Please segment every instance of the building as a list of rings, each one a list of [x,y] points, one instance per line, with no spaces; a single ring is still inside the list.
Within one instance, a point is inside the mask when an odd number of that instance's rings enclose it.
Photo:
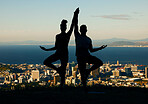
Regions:
[[[137,71],[137,66],[131,66],[131,71]]]
[[[58,82],[60,82],[60,76],[59,75],[55,75],[54,78],[54,85],[57,85]]]
[[[73,78],[76,78],[77,80],[77,71],[73,71],[72,74]]]
[[[116,69],[112,71],[113,75],[114,76],[119,77],[121,74],[121,70]]]
[[[22,83],[23,82],[23,78],[21,77],[18,78],[19,83]]]
[[[5,77],[0,77],[0,83],[4,83],[5,79]]]
[[[145,67],[145,78],[148,78],[148,67]]]
[[[39,70],[32,70],[32,75],[33,81],[39,81],[40,79]]]
[[[71,70],[73,69],[71,68],[76,66],[76,63],[74,61],[71,63],[69,63],[69,68],[71,72]]]
[[[77,78],[78,70],[76,67],[72,67],[72,76],[75,78]]]
[[[126,75],[128,76],[132,76],[131,68],[130,67],[126,67],[125,70]]]
[[[117,59],[117,66],[119,66],[119,61]]]
[[[50,75],[51,71],[49,70],[47,70],[47,75]]]
[[[93,78],[97,78],[97,77],[99,74],[99,69],[95,69],[97,70],[93,70],[92,73]]]

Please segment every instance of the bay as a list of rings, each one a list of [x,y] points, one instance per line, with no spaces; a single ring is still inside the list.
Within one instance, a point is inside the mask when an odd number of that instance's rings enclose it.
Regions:
[[[0,61],[1,63],[14,64],[20,64],[24,63],[33,64],[42,64],[45,59],[49,56],[55,52],[56,51],[45,51],[41,50],[39,46],[37,45],[10,45],[8,46],[0,46]],[[133,64],[144,65],[148,65],[148,48],[146,47],[108,47],[104,49],[97,52],[91,53],[93,55],[97,57],[103,61],[105,63],[109,62],[112,63],[116,63],[116,62],[118,59],[121,64]],[[69,62],[75,61],[76,62],[75,50],[75,46],[69,46]],[[53,46],[49,45],[44,47],[48,48],[50,48]],[[58,61],[54,63],[61,63]]]

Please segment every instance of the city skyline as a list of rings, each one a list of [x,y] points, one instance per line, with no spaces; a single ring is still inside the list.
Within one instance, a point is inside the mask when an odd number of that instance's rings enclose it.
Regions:
[[[113,64],[108,63],[110,62],[103,64],[100,68],[96,68],[98,69],[92,71],[89,76],[87,82],[89,83],[86,85],[90,86],[93,86],[99,84],[107,86],[110,86],[115,87],[113,86],[135,87],[148,88],[147,67],[146,65],[126,64],[121,64],[119,60],[117,60],[117,62]],[[11,88],[11,90],[14,90],[14,86],[13,85],[22,84],[27,84],[35,82],[40,82],[36,84],[38,84],[41,86],[46,86],[50,87],[55,86],[59,86],[60,82],[60,78],[58,73],[54,70],[44,65],[40,64],[29,64],[25,63],[21,64],[5,64],[0,63],[1,72],[0,73],[1,74],[0,79],[0,85],[9,84],[13,86]],[[68,63],[66,69],[66,73],[65,84],[69,86],[74,86],[76,87],[81,85],[80,72],[79,74],[78,64],[73,61],[72,63]],[[86,64],[87,68],[89,68],[93,66],[90,64]],[[57,62],[56,67],[58,67],[62,64],[58,64]],[[22,86],[20,87],[25,87],[26,85]]]
[[[148,38],[148,31],[146,28],[148,25],[148,12],[147,14],[148,6],[147,8],[148,0],[123,0],[95,0],[91,1],[87,0],[73,0],[75,1],[69,0],[60,1],[54,0],[55,1],[47,0],[35,0],[37,1],[31,0],[22,0],[20,1],[16,0],[10,1],[12,0],[0,0],[0,10],[1,14],[0,25],[0,37],[1,35],[0,42],[19,41],[33,40],[40,41],[53,41],[55,40],[54,36],[60,32],[59,25],[62,19],[68,19],[68,30],[70,25],[73,13],[78,6],[80,9],[79,25],[84,24],[88,25],[88,35],[93,39],[100,39],[121,38],[130,39],[134,40]],[[71,40],[74,40],[74,36],[72,36]]]

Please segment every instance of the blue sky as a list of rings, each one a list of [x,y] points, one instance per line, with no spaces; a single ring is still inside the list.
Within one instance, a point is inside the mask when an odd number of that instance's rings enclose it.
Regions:
[[[139,39],[148,38],[148,28],[147,30],[148,24],[148,0],[0,0],[0,42],[15,41],[35,40],[40,41],[54,41],[55,35],[60,32],[59,27],[60,22],[63,18],[68,20],[68,30],[70,25],[74,10],[78,7],[80,8],[79,21],[79,25],[84,24],[88,26],[88,34],[93,40],[100,39],[118,38],[133,39]],[[72,36],[72,41],[75,38]]]

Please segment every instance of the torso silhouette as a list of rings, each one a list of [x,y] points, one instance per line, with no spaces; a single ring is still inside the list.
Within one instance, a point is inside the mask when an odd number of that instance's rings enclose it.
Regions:
[[[55,45],[56,49],[56,54],[61,55],[68,55],[68,44],[70,39],[70,35],[72,34],[66,33],[61,33],[57,35],[56,36],[56,41]]]
[[[76,36],[75,40],[76,42],[76,56],[86,56],[90,55],[89,50],[89,48],[91,44],[91,39],[90,38],[86,36],[80,35],[80,33],[76,33],[78,34],[74,36]]]

